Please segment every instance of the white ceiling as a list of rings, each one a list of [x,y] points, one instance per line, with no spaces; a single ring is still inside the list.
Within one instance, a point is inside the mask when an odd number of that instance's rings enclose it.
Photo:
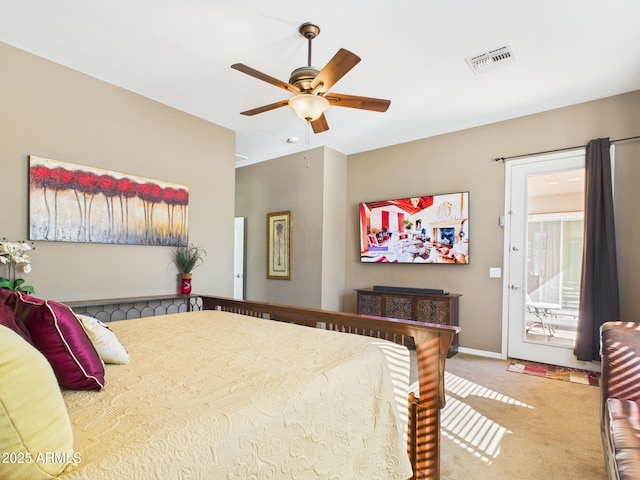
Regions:
[[[636,0],[401,0],[325,0],[314,3],[285,0],[0,0],[0,41],[35,54],[236,131],[236,154],[249,158],[238,164],[253,163],[325,144],[346,155],[640,89],[640,1]],[[306,124],[286,107],[248,118],[238,112],[288,98],[289,93],[229,68],[232,63],[243,63],[285,82],[293,69],[307,64],[307,42],[298,32],[298,27],[307,20],[320,25],[321,33],[313,42],[313,64],[320,69],[342,47],[359,55],[363,60],[330,90],[334,92],[392,100],[387,113],[332,107],[325,113],[331,130],[320,134],[307,133]],[[464,59],[509,43],[518,62],[475,76]],[[288,137],[298,137],[299,143],[286,143]]]

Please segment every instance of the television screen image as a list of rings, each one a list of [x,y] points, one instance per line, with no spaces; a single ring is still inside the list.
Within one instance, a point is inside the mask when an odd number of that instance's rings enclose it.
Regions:
[[[372,263],[397,263],[428,264],[432,263],[461,264],[469,264],[469,192],[454,193],[360,203],[359,209],[361,262]]]

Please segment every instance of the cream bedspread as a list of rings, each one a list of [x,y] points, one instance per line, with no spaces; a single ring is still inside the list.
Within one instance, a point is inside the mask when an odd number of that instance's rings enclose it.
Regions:
[[[406,452],[405,429],[399,410],[406,413],[406,386],[408,382],[409,351],[385,341],[269,321],[224,312],[204,311],[109,323],[132,357],[130,365],[106,365],[106,387],[100,392],[64,391],[64,396],[73,426],[75,450],[82,456],[77,469],[58,478],[99,480],[180,479],[406,479],[412,475]],[[399,366],[388,365],[389,351]],[[404,383],[404,391],[397,391],[397,384]],[[396,391],[390,379],[395,376]]]

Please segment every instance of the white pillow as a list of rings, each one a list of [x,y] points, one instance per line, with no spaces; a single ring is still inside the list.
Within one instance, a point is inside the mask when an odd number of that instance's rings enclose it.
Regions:
[[[75,314],[81,322],[101,358],[105,363],[118,364],[126,364],[130,362],[130,356],[125,348],[112,330],[111,330],[103,323],[96,318],[80,314]]]

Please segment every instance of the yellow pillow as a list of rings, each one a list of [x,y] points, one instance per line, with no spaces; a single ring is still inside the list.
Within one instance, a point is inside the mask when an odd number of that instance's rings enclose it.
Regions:
[[[0,451],[2,455],[0,463],[0,479],[25,479],[32,480],[53,478],[62,472],[71,469],[79,459],[74,456],[72,431],[70,422],[57,380],[49,363],[41,353],[17,334],[5,326],[0,325]]]

